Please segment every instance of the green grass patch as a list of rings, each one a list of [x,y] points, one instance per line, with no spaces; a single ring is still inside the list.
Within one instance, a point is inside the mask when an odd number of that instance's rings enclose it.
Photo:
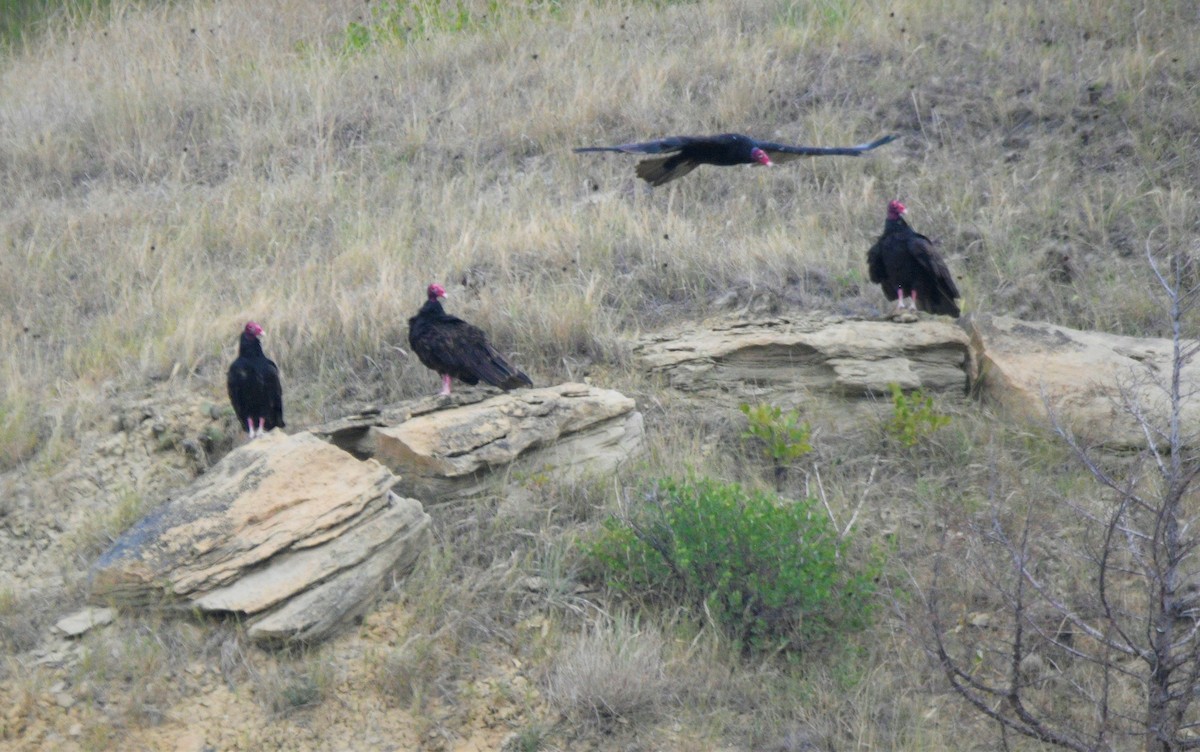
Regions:
[[[379,44],[395,43],[404,44],[438,34],[453,34],[492,27],[502,16],[517,11],[535,19],[558,12],[562,6],[561,0],[527,0],[523,3],[507,3],[500,0],[487,0],[483,2],[471,2],[467,0],[394,0],[371,7],[370,18],[349,23],[344,34],[344,51],[359,52]]]
[[[85,18],[94,13],[105,11],[111,7],[111,0],[0,0],[0,51],[15,46],[22,42],[30,42],[52,23],[59,19],[64,19],[73,23]]]

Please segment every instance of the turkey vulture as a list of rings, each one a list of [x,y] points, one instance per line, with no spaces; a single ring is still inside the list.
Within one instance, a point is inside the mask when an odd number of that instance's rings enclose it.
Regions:
[[[897,301],[897,310],[902,310],[910,299],[912,308],[935,314],[945,314],[957,318],[961,311],[954,301],[961,296],[944,261],[928,238],[912,230],[903,217],[906,211],[905,205],[894,199],[888,205],[884,231],[868,252],[869,279],[879,284],[888,299]]]
[[[227,376],[227,388],[230,399],[240,424],[245,426],[251,439],[255,438],[276,427],[285,427],[283,416],[282,391],[278,368],[275,363],[265,356],[258,338],[263,334],[263,329],[256,323],[252,321],[246,324],[240,339],[238,357],[230,366]]]
[[[636,154],[661,154],[665,156],[640,161],[636,168],[636,175],[656,187],[684,176],[701,164],[724,166],[743,164],[760,164],[769,166],[809,156],[838,155],[856,156],[898,139],[898,135],[888,135],[871,142],[850,147],[820,147],[796,146],[758,141],[742,134],[729,133],[713,136],[680,136],[645,142],[606,147],[582,147],[574,149],[576,153],[606,151]]]
[[[529,377],[509,363],[488,341],[482,330],[444,311],[439,299],[448,295],[443,287],[437,283],[429,285],[427,291],[428,299],[416,316],[409,319],[409,343],[423,365],[435,371],[441,376],[443,384],[439,395],[449,395],[451,390],[450,382],[452,377],[473,386],[482,380],[505,391],[523,386],[533,386]]]

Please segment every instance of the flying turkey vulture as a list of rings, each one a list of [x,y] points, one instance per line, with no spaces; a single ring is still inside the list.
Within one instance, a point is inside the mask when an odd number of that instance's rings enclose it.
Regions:
[[[533,386],[529,377],[509,363],[488,341],[482,330],[444,311],[439,299],[448,295],[443,287],[437,283],[429,285],[427,291],[428,299],[416,316],[409,319],[409,343],[423,365],[435,371],[441,376],[443,385],[439,395],[449,395],[451,390],[450,382],[452,377],[473,386],[482,380],[505,391],[523,386]]]
[[[713,136],[680,136],[645,142],[606,147],[582,147],[574,149],[576,153],[606,151],[636,154],[661,154],[665,156],[640,161],[636,168],[636,175],[656,187],[684,176],[701,164],[724,166],[744,164],[760,164],[768,166],[810,156],[837,155],[856,156],[898,139],[898,135],[888,135],[871,142],[850,147],[820,147],[796,146],[758,141],[742,134],[730,133]]]
[[[277,365],[265,356],[258,338],[263,334],[263,329],[252,320],[246,324],[240,339],[238,357],[230,366],[227,376],[227,388],[230,399],[240,424],[245,426],[251,439],[255,438],[276,427],[285,427],[283,416],[282,390]]]
[[[945,314],[957,318],[961,311],[954,301],[961,296],[944,261],[928,238],[912,230],[903,217],[906,207],[896,199],[889,203],[883,233],[868,252],[869,279],[879,284],[888,299],[897,301],[897,310],[902,310],[908,301],[912,308],[935,314]]]

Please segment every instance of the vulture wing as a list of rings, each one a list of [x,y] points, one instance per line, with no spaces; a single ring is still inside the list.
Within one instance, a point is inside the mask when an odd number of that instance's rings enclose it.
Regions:
[[[933,247],[932,241],[924,235],[913,232],[908,244],[909,255],[919,267],[918,273],[923,277],[929,289],[926,299],[930,306],[929,312],[950,314],[956,317],[961,313],[953,300],[961,297],[953,278],[943,258]]]
[[[671,156],[639,161],[635,169],[636,175],[656,187],[684,176],[694,170],[700,163],[681,154],[676,154]]]
[[[274,426],[284,427],[283,412],[282,389],[278,367],[271,359],[264,359],[259,375],[267,401],[267,410],[268,422]]]
[[[871,282],[885,284],[884,289],[885,294],[889,295],[889,300],[897,300],[897,290],[888,283],[888,275],[886,266],[884,262],[884,247],[890,238],[886,235],[877,240],[869,250],[867,255],[869,278]]]
[[[857,156],[898,139],[898,135],[891,134],[871,142],[848,147],[825,147],[797,146],[765,142],[757,142],[758,147],[767,153],[773,162],[783,163],[806,157],[828,155],[836,155]]]
[[[506,390],[524,386],[533,386],[529,377],[510,363],[490,344],[482,330],[454,316],[444,314],[424,322],[418,321],[420,315],[410,322],[410,344],[422,363],[441,374],[447,374],[470,385],[477,384],[480,380]]]
[[[703,137],[681,136],[675,136],[652,141],[612,146],[586,147],[575,148],[574,152],[578,153],[608,151],[635,154],[664,154],[677,152],[688,146],[703,140]]]
[[[675,136],[652,141],[607,147],[581,147],[573,150],[577,153],[608,151],[633,154],[660,154],[668,156],[640,161],[636,168],[636,175],[656,187],[684,176],[693,170],[701,163],[680,152],[688,147],[709,143],[712,138],[688,136]]]

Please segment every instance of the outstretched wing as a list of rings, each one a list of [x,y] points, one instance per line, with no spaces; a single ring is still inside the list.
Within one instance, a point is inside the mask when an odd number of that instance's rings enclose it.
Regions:
[[[705,137],[685,136],[677,136],[647,142],[627,144],[608,147],[581,147],[573,150],[577,153],[608,151],[633,154],[660,154],[665,156],[640,161],[635,168],[637,176],[654,186],[659,186],[684,176],[696,168],[701,163],[682,153],[685,148],[705,142]]]
[[[635,154],[665,154],[677,152],[691,144],[696,143],[699,139],[693,136],[675,136],[652,141],[611,146],[575,147],[574,152],[578,153],[608,151]]]
[[[816,147],[797,145],[796,146],[766,142],[757,142],[757,146],[767,153],[773,162],[783,163],[806,157],[828,155],[836,155],[857,156],[896,140],[899,136],[895,134],[890,134],[871,142],[848,147]]]

